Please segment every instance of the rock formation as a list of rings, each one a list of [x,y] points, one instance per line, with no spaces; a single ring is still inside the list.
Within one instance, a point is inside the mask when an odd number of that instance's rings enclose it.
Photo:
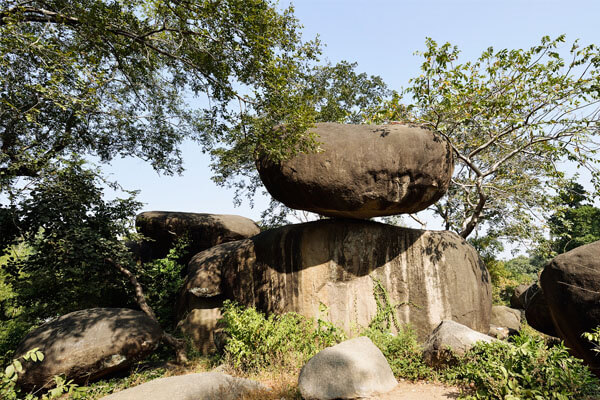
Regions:
[[[581,336],[585,332],[590,332],[600,325],[600,240],[574,249],[558,256],[545,266],[540,277],[540,281],[558,336],[564,340],[566,345],[574,355],[584,360],[596,374],[600,375],[600,360],[597,354],[592,350],[593,344]]]
[[[556,337],[557,333],[554,324],[544,293],[541,288],[537,283],[534,283],[525,291],[520,295],[520,303],[525,307],[525,317],[529,325],[533,328],[547,335]]]
[[[293,158],[282,162],[273,162],[263,158],[256,163],[261,179],[272,196],[291,208],[304,210],[335,217],[366,218],[404,213],[413,213],[424,209],[441,198],[448,188],[453,170],[453,157],[449,144],[439,136],[428,130],[404,125],[348,125],[329,123],[320,123],[313,130],[318,136],[322,152],[307,154],[300,154]]]
[[[198,254],[191,260],[180,303],[180,314],[194,310],[195,305],[216,297],[229,298],[269,313],[294,311],[309,317],[319,317],[320,304],[327,306],[327,315],[322,316],[348,332],[354,327],[367,326],[376,313],[377,307],[374,291],[378,282],[388,292],[392,303],[397,305],[400,322],[412,324],[420,338],[425,338],[443,319],[452,319],[483,333],[489,332],[491,305],[491,288],[488,273],[474,249],[455,233],[416,230],[367,221],[332,219],[282,227],[266,231],[249,239],[219,245]]]
[[[45,356],[42,362],[30,362],[25,365],[25,372],[19,376],[19,385],[27,390],[53,384],[54,375],[62,375],[77,382],[93,380],[109,373],[123,369],[152,352],[157,346],[162,335],[162,328],[144,313],[129,309],[93,308],[70,313],[44,324],[27,335],[20,344],[15,354],[19,356],[34,348],[38,348]]]
[[[143,242],[139,251],[142,261],[147,261],[165,257],[178,238],[187,237],[190,241],[187,252],[193,255],[212,246],[253,236],[260,232],[259,227],[251,220],[242,216],[232,215],[206,214],[180,212],[151,211],[140,213],[136,219],[136,226],[141,234],[153,240],[150,242]]]

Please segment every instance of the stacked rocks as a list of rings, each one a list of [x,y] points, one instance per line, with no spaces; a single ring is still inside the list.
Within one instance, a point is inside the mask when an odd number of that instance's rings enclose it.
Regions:
[[[368,126],[332,124],[317,124],[315,129],[322,151],[315,154],[302,154],[281,163],[262,159],[257,162],[259,174],[269,192],[288,207],[315,212],[334,218],[268,230],[250,238],[219,245],[196,254],[190,262],[178,307],[183,326],[188,333],[207,331],[206,310],[215,309],[223,299],[232,299],[268,313],[294,311],[309,317],[325,318],[348,331],[368,324],[377,312],[377,291],[383,288],[397,307],[401,323],[411,323],[422,340],[443,320],[453,320],[486,334],[490,327],[491,289],[488,273],[475,250],[456,234],[403,228],[364,220],[371,217],[415,212],[434,204],[447,190],[453,171],[452,153],[449,144],[431,131],[403,125]],[[319,312],[321,303],[327,307],[326,316]]]

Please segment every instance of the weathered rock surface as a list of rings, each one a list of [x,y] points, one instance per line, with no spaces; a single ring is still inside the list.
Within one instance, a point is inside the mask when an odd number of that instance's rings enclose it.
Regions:
[[[19,384],[26,389],[40,387],[53,383],[53,375],[63,375],[77,382],[97,379],[104,375],[127,367],[133,362],[146,356],[156,348],[162,335],[162,330],[158,324],[140,311],[118,308],[95,308],[73,312],[42,325],[27,335],[16,350],[16,354],[20,355],[36,347],[46,356],[42,362],[28,363],[23,374],[19,378]]]
[[[304,399],[351,399],[371,396],[375,394],[388,392],[396,386],[397,382],[387,361],[381,351],[366,337],[358,337],[341,343],[323,350],[310,359],[300,372],[298,383],[299,391]]]
[[[510,299],[510,306],[515,309],[525,309],[525,305],[524,305],[522,297],[521,297],[526,290],[531,286],[526,284],[522,284],[517,286],[514,290],[512,295]]]
[[[557,336],[557,332],[547,303],[545,294],[537,283],[533,283],[521,296],[521,301],[525,308],[525,317],[529,325],[540,332],[552,336]]]
[[[489,336],[473,330],[468,327],[454,321],[446,320],[441,322],[437,328],[432,332],[423,345],[423,356],[426,363],[431,366],[438,366],[445,363],[449,363],[454,361],[456,356],[462,356],[474,346],[478,342],[491,342],[497,340]]]
[[[217,322],[222,316],[220,308],[223,306],[223,296],[197,298],[195,295],[192,299],[191,312],[185,313],[178,325],[178,327],[185,336],[191,340],[197,350],[204,354],[208,354],[216,350],[214,333],[217,328]]]
[[[272,196],[291,208],[306,210],[328,216],[358,218],[364,218],[420,211],[439,200],[447,190],[453,171],[453,161],[451,149],[446,141],[431,131],[404,125],[349,125],[329,123],[320,123],[312,131],[319,135],[322,152],[310,154],[302,154],[283,162],[272,162],[262,158],[256,163],[261,179]]]
[[[226,400],[237,400],[252,392],[265,392],[269,389],[255,381],[234,377],[218,372],[204,372],[156,379],[132,388],[103,397],[102,400]]]
[[[142,260],[147,261],[165,257],[177,239],[186,235],[190,240],[188,251],[191,255],[219,244],[251,237],[259,233],[261,229],[251,220],[242,216],[232,215],[204,214],[196,213],[157,211],[141,212],[136,218],[136,226],[142,234],[154,240],[150,242],[144,242],[139,250]]]
[[[591,351],[592,345],[589,341],[581,336],[585,332],[590,332],[600,324],[600,240],[593,243],[579,247],[556,257],[545,267],[540,277],[540,281],[558,336],[564,340],[567,347],[578,357],[583,359],[596,374],[600,375],[600,359],[595,352]]]
[[[511,334],[519,331],[521,324],[521,311],[504,306],[492,306],[491,315],[491,324],[497,326],[506,327]]]
[[[488,336],[501,340],[507,339],[509,337],[510,333],[508,328],[501,326],[494,325],[492,324],[488,333]]]
[[[192,310],[197,299],[222,296],[267,312],[281,313],[293,311],[309,317],[319,317],[328,319],[348,332],[354,327],[367,326],[375,315],[377,308],[374,291],[378,281],[389,294],[391,302],[397,305],[399,321],[411,324],[420,338],[425,338],[443,319],[453,319],[476,330],[487,333],[490,325],[491,301],[491,288],[487,270],[475,250],[455,233],[414,230],[369,221],[332,219],[288,226],[263,232],[253,238],[216,246],[196,255],[188,265],[189,273],[184,284],[179,306],[180,315]],[[328,307],[327,315],[323,316],[319,311],[320,303]]]

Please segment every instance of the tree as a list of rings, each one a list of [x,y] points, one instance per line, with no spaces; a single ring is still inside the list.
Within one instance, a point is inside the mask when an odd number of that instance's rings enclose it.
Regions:
[[[549,252],[549,256],[554,256],[571,250],[585,244],[600,240],[600,209],[592,205],[583,203],[587,200],[587,194],[583,187],[576,182],[570,181],[558,194],[555,198],[556,210],[548,220],[548,224],[550,229]]]
[[[558,164],[567,160],[590,169],[596,184],[598,175],[595,167],[600,110],[600,57],[596,45],[581,47],[576,41],[572,46],[566,61],[558,51],[565,39],[563,35],[553,40],[545,36],[538,45],[526,50],[495,50],[490,47],[475,61],[458,63],[459,50],[448,43],[440,46],[431,39],[427,39],[425,51],[416,53],[423,57],[422,74],[411,80],[408,89],[396,95],[370,117],[373,122],[397,120],[418,124],[437,131],[450,142],[455,156],[456,164],[452,183],[447,195],[433,207],[433,211],[442,218],[446,228],[456,231],[465,239],[478,230],[494,237],[529,239],[540,237],[543,222],[552,209],[547,193],[564,185],[564,176]],[[405,105],[401,100],[406,95],[412,103]]]
[[[309,62],[315,62],[320,49],[318,41],[301,43],[298,23],[290,8],[280,13],[269,0],[173,1],[117,0],[47,1],[1,0],[0,5],[0,120],[0,185],[4,192],[19,176],[35,177],[54,160],[73,152],[98,156],[103,162],[118,156],[133,156],[148,160],[159,172],[170,173],[182,171],[178,145],[186,138],[200,141],[208,151],[218,143],[252,150],[260,143],[263,150],[281,156],[297,146],[311,142],[303,131],[314,118],[309,100],[299,95],[297,88],[289,84],[307,72]],[[293,127],[285,137],[274,134],[271,128],[277,123],[286,123]],[[202,108],[188,100],[203,95],[208,104]]]
[[[116,0],[48,1],[0,0],[0,209],[0,250],[16,242],[25,243],[31,254],[0,266],[9,273],[11,287],[17,293],[7,300],[22,308],[28,321],[36,322],[84,307],[125,305],[133,295],[140,308],[153,318],[157,318],[137,277],[149,272],[136,268],[120,239],[129,231],[131,218],[139,206],[132,197],[106,202],[99,187],[104,183],[100,173],[85,166],[82,157],[95,156],[103,163],[119,156],[134,156],[148,161],[158,172],[172,174],[182,171],[179,146],[186,139],[195,140],[214,157],[217,182],[225,183],[246,176],[252,177],[255,156],[260,152],[279,159],[317,146],[307,129],[314,121],[352,118],[387,91],[381,79],[354,72],[356,64],[317,65],[320,48],[318,40],[303,43],[292,7],[279,12],[272,0],[216,0],[192,1]],[[287,125],[285,135],[272,128],[282,123]],[[167,334],[164,339],[180,349],[180,344]]]

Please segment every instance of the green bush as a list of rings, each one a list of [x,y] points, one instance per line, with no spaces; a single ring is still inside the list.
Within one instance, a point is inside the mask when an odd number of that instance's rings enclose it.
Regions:
[[[274,367],[298,367],[323,348],[336,344],[345,339],[344,334],[330,323],[321,320],[315,321],[295,313],[287,313],[280,315],[272,314],[267,317],[253,308],[246,308],[230,301],[225,301],[223,308],[223,317],[221,321],[227,340],[222,358],[234,367],[246,371],[252,371]]]
[[[178,294],[183,282],[182,272],[185,267],[180,261],[189,244],[188,240],[178,240],[165,258],[154,260],[144,264],[138,268],[136,272],[138,279],[144,290],[145,295],[148,302],[153,309],[161,325],[166,328],[174,328],[176,323],[175,317],[174,306],[177,302]]]
[[[548,348],[541,339],[522,333],[512,338],[512,343],[505,342],[479,343],[455,365],[439,373],[446,382],[470,385],[474,385],[474,393],[468,398],[513,400],[520,399],[550,400],[593,399],[600,395],[599,383],[582,361],[569,355],[563,344]]]
[[[395,335],[389,332],[371,328],[363,331],[363,335],[369,337],[373,342],[382,352],[388,361],[393,372],[396,377],[411,380],[427,379],[434,375],[434,371],[424,363],[421,348],[417,340],[415,332],[407,325]]]

